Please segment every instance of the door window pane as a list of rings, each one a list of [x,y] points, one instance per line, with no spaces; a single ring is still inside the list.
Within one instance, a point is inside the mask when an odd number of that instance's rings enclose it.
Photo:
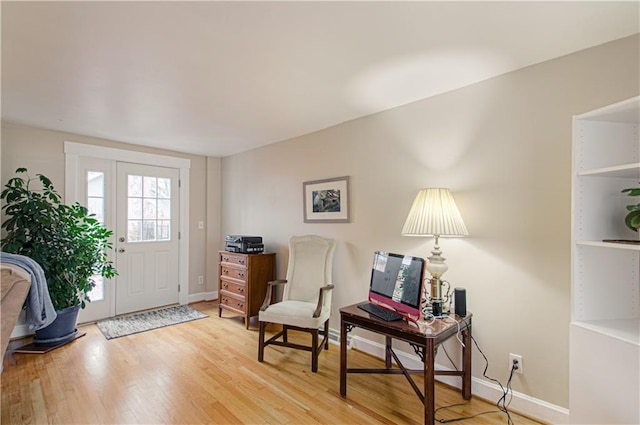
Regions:
[[[128,175],[128,234],[127,241],[132,242],[159,241],[167,241],[171,239],[171,179],[147,176]]]
[[[128,230],[127,232],[128,236],[127,238],[128,242],[137,242],[142,241],[142,220],[128,220]]]
[[[151,221],[144,220],[142,223],[143,223],[143,233],[142,237],[144,241],[151,241],[156,239],[156,224],[155,220]]]
[[[90,214],[94,214],[96,219],[101,223],[104,223],[104,198],[93,198],[89,197],[87,200],[87,208]]]
[[[145,176],[143,179],[143,196],[146,198],[157,198],[157,177],[149,177]]]
[[[158,226],[157,230],[158,234],[158,240],[169,240],[170,238],[170,221],[166,220],[158,220]]]
[[[104,197],[104,173],[100,172],[88,171],[87,174],[87,197]]]
[[[142,176],[130,175],[128,177],[128,196],[133,197],[142,197]]]
[[[142,198],[136,198],[128,197],[128,218],[129,220],[133,219],[138,220],[143,218],[142,209]]]
[[[143,209],[143,219],[148,220],[155,220],[157,217],[156,206],[157,200],[155,199],[150,199],[146,198],[142,201],[144,202]]]
[[[168,178],[158,178],[157,181],[157,188],[158,198],[161,199],[170,199],[171,197],[171,180]]]
[[[163,200],[158,200],[157,209],[157,218],[160,219],[170,219],[171,217],[170,204],[170,200],[166,200],[162,199]]]
[[[89,213],[94,215],[94,218],[104,225],[105,209],[105,201],[104,197],[105,191],[105,176],[103,172],[93,171],[87,171],[86,176],[86,205]],[[95,284],[94,288],[87,294],[90,301],[103,301],[105,296],[104,279],[101,275],[95,275],[91,277]]]

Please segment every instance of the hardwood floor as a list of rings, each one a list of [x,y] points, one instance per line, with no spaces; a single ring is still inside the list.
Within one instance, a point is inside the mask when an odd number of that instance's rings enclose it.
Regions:
[[[4,369],[1,376],[1,424],[137,423],[301,424],[423,424],[422,406],[403,376],[395,375],[350,375],[348,379],[348,397],[342,398],[339,393],[339,347],[332,345],[320,355],[318,374],[310,372],[310,353],[272,346],[265,349],[265,363],[257,363],[257,327],[255,323],[246,331],[241,318],[219,317],[216,303],[204,302],[191,305],[208,314],[208,318],[107,341],[95,325],[83,326],[88,335],[44,355],[7,353],[3,361]],[[497,409],[493,405],[475,398],[467,405],[437,412],[437,418],[449,419]],[[439,407],[464,402],[457,391],[439,384],[435,406]],[[379,367],[381,360],[351,349],[348,360],[352,367]],[[493,413],[462,422],[472,424],[506,424],[504,413]],[[514,423],[524,425],[539,423],[512,413]]]

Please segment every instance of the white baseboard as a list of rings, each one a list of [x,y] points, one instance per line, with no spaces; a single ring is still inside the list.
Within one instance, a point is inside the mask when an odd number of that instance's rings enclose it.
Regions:
[[[513,397],[508,409],[510,410],[547,423],[560,425],[569,423],[569,410],[519,392],[513,392]],[[503,395],[502,391],[497,384],[473,376],[472,381],[472,394],[486,400],[497,402]],[[348,348],[354,348],[379,358],[383,359],[385,350],[384,345],[359,336],[350,336]],[[413,369],[423,369],[423,362],[415,355],[397,350],[396,353],[406,367]],[[436,376],[437,380],[453,387],[461,388],[460,378],[449,376]],[[452,369],[436,363],[436,370],[450,370]],[[330,333],[339,335],[339,331],[330,330]]]
[[[10,337],[10,339],[19,338],[34,334],[34,331],[29,330],[27,325],[18,323],[15,326]]]
[[[13,330],[10,338],[12,339],[19,338],[30,335],[34,335],[34,332],[28,329],[24,315],[24,310],[18,318],[17,322]],[[217,290],[212,292],[203,292],[195,294],[190,294],[188,299],[188,303],[193,303],[201,301],[208,301],[213,300],[218,298],[218,294]]]
[[[210,301],[218,298],[218,291],[213,291],[211,292],[204,292],[193,294],[189,294],[188,299],[188,303],[193,303],[203,301]]]
[[[339,346],[340,344],[340,331],[333,328],[329,328],[329,343]],[[353,347],[353,340],[352,335],[348,334],[347,337],[347,348],[350,349]]]

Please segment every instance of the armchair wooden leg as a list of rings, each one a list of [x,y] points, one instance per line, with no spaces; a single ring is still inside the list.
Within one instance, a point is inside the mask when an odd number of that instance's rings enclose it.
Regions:
[[[327,349],[328,351],[329,345],[329,320],[327,320],[324,325],[324,337],[323,335],[324,341],[324,349]]]
[[[259,362],[263,362],[264,352],[264,348],[265,344],[264,343],[266,322],[259,321],[259,341],[258,360]]]
[[[318,341],[318,331],[319,330],[315,329],[311,331],[312,337],[312,345],[311,349],[312,355],[312,372],[317,372],[318,368],[318,356],[319,352]]]

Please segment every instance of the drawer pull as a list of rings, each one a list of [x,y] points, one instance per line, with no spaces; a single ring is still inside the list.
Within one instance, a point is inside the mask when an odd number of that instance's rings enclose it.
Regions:
[[[238,287],[238,292],[241,293],[245,292],[244,291],[244,288],[240,287],[239,289]]]
[[[224,262],[228,262],[229,261],[229,257],[222,257],[222,258]]]
[[[228,289],[228,284],[225,282],[222,286],[223,288]]]
[[[223,274],[227,275],[229,272],[227,269],[223,269]]]
[[[245,264],[245,260],[243,259],[241,259],[237,262],[240,264]]]
[[[245,274],[243,273],[238,273],[238,276],[244,278],[245,276]]]

